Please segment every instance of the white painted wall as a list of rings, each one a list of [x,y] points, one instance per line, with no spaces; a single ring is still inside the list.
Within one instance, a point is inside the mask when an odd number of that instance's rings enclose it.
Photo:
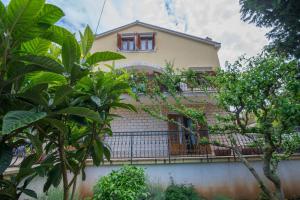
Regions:
[[[234,198],[245,199],[253,199],[259,191],[255,180],[252,175],[242,163],[238,162],[223,162],[221,163],[210,163],[178,164],[140,165],[145,169],[151,183],[158,184],[165,186],[169,185],[171,178],[177,183],[182,184],[193,184],[199,192],[207,197],[212,197],[214,193],[218,194],[222,193]],[[282,179],[285,190],[288,196],[300,196],[300,160],[291,160],[289,161],[282,161],[279,167],[279,173]],[[119,168],[121,166],[107,166],[105,167],[88,167],[86,171],[87,177],[87,181],[81,184],[86,186],[85,188],[92,185],[102,176],[108,174],[111,170]],[[254,167],[262,174],[262,162],[253,162]]]
[[[165,187],[170,184],[171,177],[177,184],[193,184],[200,193],[206,197],[212,198],[214,194],[223,194],[231,197],[235,199],[255,199],[259,192],[256,181],[246,167],[241,162],[216,162],[212,163],[194,163],[172,164],[158,164],[138,165],[144,168],[151,184],[158,184]],[[282,180],[284,189],[287,197],[300,197],[300,160],[291,160],[289,161],[282,161],[279,166],[279,173]],[[86,168],[86,181],[78,183],[78,191],[81,192],[89,193],[96,182],[100,177],[109,174],[112,170],[120,168],[121,166],[112,165],[110,166],[102,166],[100,167],[90,166]],[[45,180],[38,178],[30,187],[37,191],[41,191]],[[262,163],[258,161],[252,163],[261,175],[262,173]]]

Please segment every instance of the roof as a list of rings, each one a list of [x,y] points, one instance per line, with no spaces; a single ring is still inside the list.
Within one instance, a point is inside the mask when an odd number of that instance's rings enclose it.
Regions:
[[[138,21],[137,21],[130,23],[116,28],[102,33],[96,35],[96,39],[97,39],[110,34],[133,26],[138,25],[148,28],[156,30],[178,36],[185,38],[191,39],[196,41],[211,45],[215,46],[214,47],[219,49],[221,47],[221,43],[214,41],[210,38],[209,37],[205,38],[203,38],[195,36],[180,32],[157,26],[150,24]]]

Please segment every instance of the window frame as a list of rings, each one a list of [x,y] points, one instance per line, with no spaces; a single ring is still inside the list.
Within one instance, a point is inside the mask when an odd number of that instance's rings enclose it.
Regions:
[[[140,51],[152,51],[154,50],[153,43],[153,36],[148,35],[146,36],[141,35],[140,37],[140,41],[141,45]],[[146,41],[145,45],[145,49],[142,49],[142,42],[145,41]],[[151,44],[151,48],[149,48],[149,41]]]
[[[122,43],[121,48],[120,50],[123,51],[136,51],[135,37],[133,36],[121,36],[121,45]],[[133,49],[130,49],[130,43],[133,42]],[[125,42],[127,45],[127,49],[124,49],[123,46]]]
[[[153,32],[150,33],[148,32],[144,33],[118,33],[117,36],[117,43],[118,49],[119,51],[128,52],[152,52],[154,51],[156,47],[155,42],[155,34],[157,33]],[[145,47],[146,48],[142,49],[142,42],[144,42],[145,40]],[[126,48],[123,47],[127,46],[126,47]],[[132,49],[130,48],[131,46],[132,48]]]

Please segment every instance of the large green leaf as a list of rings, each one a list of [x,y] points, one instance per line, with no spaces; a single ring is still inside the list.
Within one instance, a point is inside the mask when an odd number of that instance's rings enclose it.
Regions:
[[[2,2],[1,0],[0,3],[0,32],[4,27],[4,18],[6,13],[6,9],[3,3]]]
[[[82,53],[84,57],[87,55],[91,48],[93,44],[94,40],[94,35],[92,31],[88,25],[85,29],[84,34],[85,35],[80,34],[81,39],[81,43],[80,43],[81,45]]]
[[[67,96],[72,93],[73,89],[70,86],[66,85],[62,85],[64,86],[61,86],[56,90],[54,100],[52,105],[55,106],[59,104],[66,99]]]
[[[48,114],[44,112],[20,111],[10,111],[3,117],[2,132],[3,134],[7,134],[15,130],[26,126],[43,118]]]
[[[33,190],[29,189],[25,189],[21,191],[23,192],[23,193],[33,198],[37,199],[38,198],[36,192]]]
[[[21,47],[21,51],[24,53],[26,53],[36,55],[42,55],[46,54],[49,49],[49,47],[51,43],[49,40],[47,40],[39,38],[36,38],[29,41],[22,43]]]
[[[111,107],[114,108],[122,108],[132,111],[137,112],[136,108],[131,104],[123,103],[119,102],[115,102],[111,104]]]
[[[24,159],[23,159],[19,168],[19,172],[16,177],[16,180],[19,182],[25,178],[26,177],[33,174],[35,170],[31,167],[38,161],[39,157],[36,153],[32,154],[31,154]]]
[[[93,161],[93,163],[97,166],[99,166],[101,162],[103,162],[104,149],[103,144],[102,142],[97,140],[93,140],[92,145],[92,149],[91,153]]]
[[[93,54],[87,58],[86,63],[90,65],[94,65],[100,62],[116,60],[122,59],[126,58],[122,55],[114,52],[107,51],[103,51],[105,52],[97,52]]]
[[[99,113],[89,109],[90,108],[80,107],[69,107],[64,109],[62,109],[55,113],[59,114],[63,114],[74,115],[88,118],[89,119],[96,121],[100,121],[100,118]]]
[[[25,90],[33,87],[34,86],[41,84],[48,84],[52,86],[56,86],[65,85],[67,82],[66,78],[62,75],[56,73],[40,71],[41,72],[34,72],[27,75],[26,74],[25,81],[26,85],[25,86]]]
[[[7,16],[9,27],[10,32],[13,32],[15,28],[16,29],[24,27],[32,23],[34,19],[39,13],[42,9],[45,3],[45,0],[11,0],[7,8]]]
[[[29,133],[25,135],[27,135],[27,136],[30,140],[32,144],[37,155],[38,156],[40,156],[43,152],[42,147],[42,143],[38,135],[33,135]]]
[[[48,172],[47,176],[47,180],[43,188],[43,189],[44,192],[48,191],[48,190],[52,184],[55,188],[56,187],[60,184],[62,176],[61,165],[62,164],[58,163]]]
[[[2,143],[0,145],[0,174],[4,174],[2,173],[8,168],[11,163],[13,156],[13,152],[12,148],[7,145],[8,144]]]
[[[62,46],[66,37],[71,37],[73,36],[71,32],[64,28],[59,26],[53,25],[46,31],[44,33],[41,37],[42,37],[58,44]]]
[[[61,133],[66,134],[68,133],[68,129],[66,125],[61,121],[56,119],[49,118],[46,118],[42,120],[47,123],[53,127],[54,127],[61,132]]]
[[[42,11],[40,13],[38,17],[39,18],[38,21],[40,23],[53,24],[60,20],[64,15],[64,12],[58,7],[54,5],[50,4],[45,4]]]
[[[49,84],[39,84],[41,85],[37,85],[28,89],[22,93],[19,93],[17,96],[20,98],[26,99],[27,101],[35,103],[35,104],[47,107],[48,105],[48,100],[46,95],[45,94],[46,89],[47,91],[48,85]]]
[[[29,62],[36,65],[40,66],[40,67],[45,69],[45,70],[58,73],[62,73],[64,70],[63,66],[55,60],[46,56],[27,55],[26,55],[21,57],[20,60]]]
[[[67,72],[71,73],[74,63],[79,63],[80,57],[80,49],[79,45],[74,36],[70,36],[66,37],[62,47],[62,62]]]
[[[5,9],[6,11],[4,4],[3,5],[2,1],[0,1],[0,17],[4,16],[2,15],[5,14]]]
[[[90,91],[93,87],[93,80],[88,76],[86,76],[82,78],[78,81],[77,82],[75,88],[80,91],[85,92],[86,92]]]

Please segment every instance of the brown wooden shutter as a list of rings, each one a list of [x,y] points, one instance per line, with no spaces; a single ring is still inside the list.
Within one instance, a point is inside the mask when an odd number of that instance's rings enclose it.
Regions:
[[[155,48],[155,33],[153,33],[152,47],[153,51]]]
[[[139,51],[141,48],[141,41],[140,34],[136,34],[136,46]]]
[[[122,39],[121,34],[118,33],[117,36],[117,46],[120,51],[122,47]]]

